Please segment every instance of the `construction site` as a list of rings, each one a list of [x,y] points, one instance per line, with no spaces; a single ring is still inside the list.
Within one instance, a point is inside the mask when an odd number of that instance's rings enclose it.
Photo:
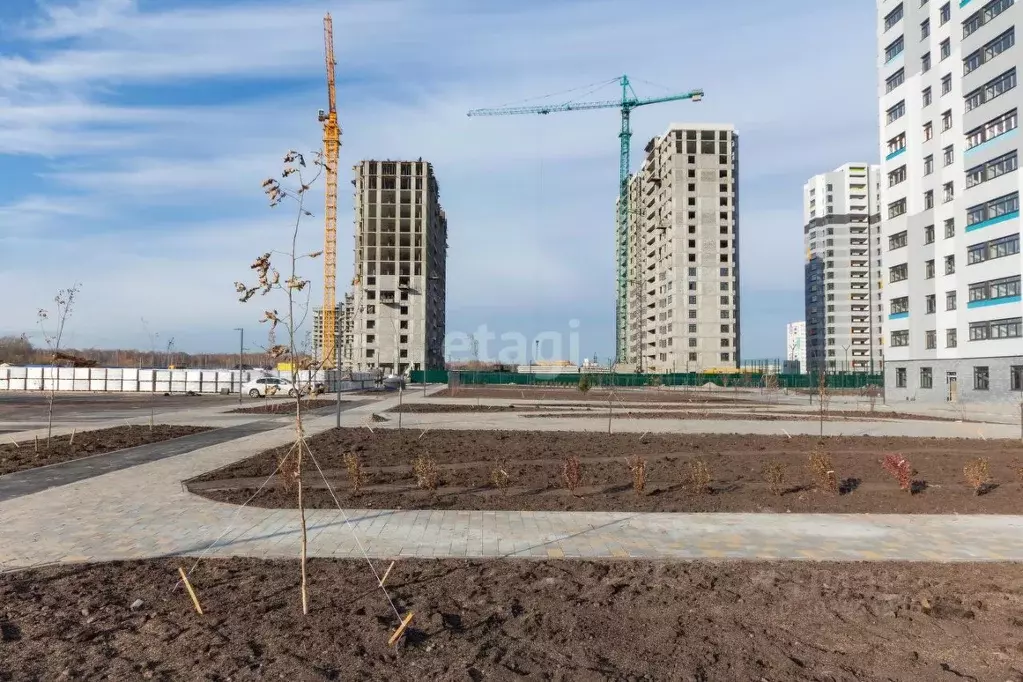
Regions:
[[[773,680],[1023,681],[1018,628],[1023,627],[1022,411],[1019,404],[886,404],[869,375],[781,375],[782,365],[740,358],[738,132],[729,124],[674,123],[647,144],[641,170],[630,171],[632,111],[648,105],[700,101],[702,89],[643,100],[625,75],[613,80],[622,96],[612,100],[471,110],[470,117],[619,109],[619,168],[613,256],[616,357],[606,365],[555,360],[482,370],[479,362],[445,366],[448,225],[432,163],[419,157],[354,162],[354,277],[344,290],[337,289],[338,184],[342,141],[331,15],[323,20],[328,107],[321,111],[325,176],[324,291],[316,293],[311,358],[298,361],[292,346],[289,373],[248,375],[241,341],[236,371],[5,367],[0,381],[0,466],[0,680]],[[271,322],[302,286],[270,269],[267,256],[250,267],[264,293]],[[305,388],[328,380],[329,400]],[[365,385],[365,378],[385,374],[390,384]]]

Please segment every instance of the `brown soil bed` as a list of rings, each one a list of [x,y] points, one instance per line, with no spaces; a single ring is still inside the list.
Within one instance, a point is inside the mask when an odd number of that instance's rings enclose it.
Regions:
[[[296,404],[293,398],[286,401],[265,402],[265,403],[253,406],[231,410],[230,413],[256,414],[295,414],[296,410]],[[303,411],[317,409],[332,406],[336,406],[336,400],[318,399],[303,399],[301,404]]]
[[[302,616],[295,561],[204,560],[192,577],[206,615],[199,616],[181,587],[172,591],[180,561],[154,561],[43,568],[0,577],[0,679],[235,680],[262,679],[321,680],[724,680],[890,680],[940,682],[1023,680],[1023,579],[1016,564],[900,564],[777,562],[692,563],[545,561],[398,561],[388,578],[388,592],[397,612],[416,614],[397,646],[386,645],[398,620],[364,561],[309,561],[310,614]]]
[[[707,435],[618,434],[559,432],[444,431],[343,429],[327,431],[308,440],[312,451],[343,505],[352,508],[382,508],[700,512],[964,513],[1022,513],[1023,503],[1017,468],[1023,467],[1023,450],[1018,441],[871,437],[829,437],[819,446],[819,438],[803,436]],[[287,448],[278,448],[194,479],[187,484],[191,491],[221,502],[240,503],[248,499],[277,468]],[[837,495],[818,488],[808,466],[809,454],[819,447],[829,454],[842,490]],[[900,490],[895,480],[881,469],[880,461],[888,453],[899,453],[914,466],[915,494]],[[284,488],[278,475],[251,501],[251,505],[276,508],[296,506],[295,494]],[[336,506],[322,479],[312,466],[306,472],[305,504],[319,509]],[[991,485],[979,496],[966,483],[962,467],[977,456],[989,462]],[[420,489],[410,463],[421,454],[435,461],[439,482],[436,491]],[[355,495],[342,458],[346,452],[358,453],[364,467],[364,489]],[[632,490],[632,475],[625,459],[637,455],[646,461],[647,487],[641,495]],[[563,477],[566,458],[573,455],[580,459],[581,481],[574,493],[567,491]],[[710,480],[708,491],[690,489],[689,475],[696,460],[704,461]],[[782,495],[772,492],[765,473],[770,462],[783,464]],[[491,482],[496,469],[507,473],[507,485],[500,490]]]
[[[799,412],[750,411],[747,407],[745,411],[728,410],[724,411],[712,408],[707,410],[666,410],[660,411],[612,410],[613,418],[657,419],[718,420],[756,421],[819,421],[820,417],[812,412],[805,411]],[[829,410],[824,421],[874,421],[897,420],[935,421],[947,422],[956,420],[951,418],[895,412],[837,411]],[[558,418],[575,417],[608,419],[608,409],[602,412],[594,411],[549,411],[538,414],[523,414],[527,418]]]
[[[408,403],[386,410],[392,413],[412,413],[427,414],[462,413],[517,412],[522,413],[555,411],[551,414],[562,414],[556,411],[568,408],[581,408],[568,413],[569,415],[590,413],[594,416],[607,416],[606,400],[604,405],[595,405],[593,401],[586,403],[559,402],[555,404],[512,404],[504,405],[435,403],[421,402]],[[745,404],[731,406],[716,404],[711,409],[725,411],[750,410],[749,405]],[[613,406],[616,413],[628,411],[622,408],[622,403],[615,402]],[[530,416],[548,416],[542,414]]]
[[[12,443],[0,444],[0,475],[22,470],[64,462],[90,456],[162,441],[207,431],[209,427],[170,425],[154,425],[151,431],[147,424],[77,432],[72,443],[70,435],[52,437],[48,448],[44,438],[39,438],[37,451],[33,442],[20,442],[17,446]]]
[[[600,387],[595,387],[585,393],[575,388],[551,388],[531,386],[483,387],[482,388],[470,387],[449,388],[429,395],[433,398],[480,398],[546,400],[567,400],[589,402],[599,401],[608,402],[608,390]],[[679,389],[640,389],[623,387],[615,389],[613,399],[620,402],[645,402],[696,403],[719,402],[733,403],[752,402],[748,399],[723,395],[724,389],[719,389],[716,393],[697,389],[690,391]]]

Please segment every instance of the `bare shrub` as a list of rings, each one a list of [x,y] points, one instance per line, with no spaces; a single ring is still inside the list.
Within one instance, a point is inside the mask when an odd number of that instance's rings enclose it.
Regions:
[[[884,470],[897,480],[901,490],[912,492],[912,479],[913,471],[910,462],[905,458],[900,455],[894,454],[887,454],[881,464]]]
[[[809,455],[808,468],[814,481],[815,486],[819,489],[827,491],[836,494],[839,492],[839,487],[838,478],[833,466],[831,458],[829,454],[822,450],[816,449]]]
[[[439,485],[440,479],[439,471],[435,460],[428,454],[421,454],[414,458],[412,464],[413,472],[419,488],[429,490],[436,490]]]
[[[963,469],[964,476],[968,485],[973,489],[976,495],[982,494],[990,484],[990,476],[989,463],[986,458],[977,458],[968,462]]]
[[[581,462],[577,456],[571,456],[566,458],[563,465],[562,476],[566,487],[569,491],[574,493],[581,483]]]
[[[360,495],[365,483],[365,475],[361,458],[353,452],[349,452],[344,455],[344,462],[347,472],[348,479],[351,486],[353,495]]]
[[[580,379],[578,383],[578,390],[581,392],[586,393],[592,388],[591,381],[588,375],[583,375]]]
[[[499,490],[506,491],[510,483],[510,476],[501,466],[492,471],[490,479],[492,486]]]
[[[644,492],[646,484],[647,466],[647,461],[637,455],[632,457],[626,458],[626,463],[632,475],[633,487],[634,491],[640,494]]]
[[[684,476],[683,484],[686,490],[693,494],[708,494],[712,492],[711,485],[711,476],[709,468],[706,462],[702,459],[695,459],[688,462]]]
[[[773,460],[766,463],[763,468],[763,473],[769,487],[770,492],[775,495],[782,495],[785,489],[786,465],[783,461]]]

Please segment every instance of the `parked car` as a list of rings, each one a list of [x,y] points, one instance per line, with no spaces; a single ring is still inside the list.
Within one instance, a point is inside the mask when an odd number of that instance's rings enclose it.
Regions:
[[[295,397],[299,394],[299,390],[288,379],[269,377],[262,377],[245,383],[242,388],[243,393],[247,393],[250,397],[255,398],[271,395]]]

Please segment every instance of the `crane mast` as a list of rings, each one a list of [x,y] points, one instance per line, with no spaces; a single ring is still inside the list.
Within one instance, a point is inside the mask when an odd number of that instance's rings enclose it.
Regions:
[[[338,164],[341,132],[338,122],[336,107],[334,48],[331,17],[328,12],[323,20],[328,98],[328,110],[319,116],[323,126],[323,139],[325,184],[324,275],[320,360],[324,367],[335,367],[337,360],[337,319],[336,310],[337,233]]]
[[[638,98],[631,86],[627,74],[615,79],[621,85],[622,93],[620,99],[588,102],[571,102],[549,105],[475,109],[468,112],[468,116],[487,116],[529,114],[546,114],[557,112],[618,108],[621,112],[619,175],[619,194],[617,210],[616,239],[616,362],[628,361],[627,323],[628,311],[627,307],[629,246],[628,241],[629,191],[631,143],[631,113],[636,107],[682,100],[701,101],[705,92],[699,88],[688,92],[643,99]]]

